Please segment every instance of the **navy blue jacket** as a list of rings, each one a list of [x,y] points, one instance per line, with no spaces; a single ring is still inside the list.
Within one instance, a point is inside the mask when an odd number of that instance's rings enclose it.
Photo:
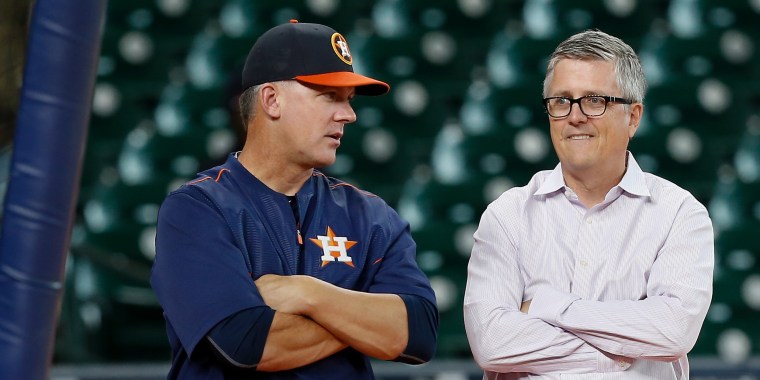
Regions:
[[[296,195],[301,222],[299,235],[292,209],[286,196],[267,187],[242,166],[233,154],[225,164],[200,173],[199,177],[169,194],[161,207],[158,218],[155,261],[150,281],[164,310],[173,358],[170,378],[225,379],[223,369],[204,352],[194,352],[201,341],[217,323],[244,309],[266,306],[254,283],[261,276],[267,274],[287,275],[305,274],[347,289],[364,292],[419,296],[435,307],[435,297],[428,280],[415,263],[416,246],[410,234],[408,224],[379,197],[316,171]],[[255,378],[278,379],[328,378],[343,379],[373,379],[368,357],[348,347],[331,356],[301,368],[275,373],[259,373]],[[400,360],[410,362],[429,360],[435,349],[435,341],[420,350],[420,342],[412,341],[415,335],[411,330],[409,346],[417,352],[406,352]],[[426,327],[437,330],[437,311],[435,319],[427,318]]]

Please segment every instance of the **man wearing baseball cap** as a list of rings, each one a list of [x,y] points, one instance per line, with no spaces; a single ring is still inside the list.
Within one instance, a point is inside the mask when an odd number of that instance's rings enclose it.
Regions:
[[[356,95],[381,95],[389,92],[388,84],[353,72],[353,58],[345,38],[326,25],[293,22],[270,29],[258,39],[248,55],[242,77],[245,91],[240,98],[241,115],[247,131],[243,151],[232,153],[224,164],[200,173],[197,178],[168,195],[159,212],[156,243],[157,252],[151,282],[165,313],[173,360],[169,379],[223,379],[240,378],[271,379],[374,379],[369,358],[418,364],[430,361],[435,351],[438,322],[436,300],[429,281],[415,263],[416,248],[407,223],[379,197],[317,171],[333,163],[346,125],[357,119],[349,101]]]

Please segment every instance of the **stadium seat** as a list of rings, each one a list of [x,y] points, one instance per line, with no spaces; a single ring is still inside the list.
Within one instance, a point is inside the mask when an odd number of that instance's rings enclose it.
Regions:
[[[69,259],[67,282],[55,351],[57,361],[74,363],[114,361],[146,361],[169,360],[169,349],[162,312],[152,291],[148,285],[149,266],[139,265],[125,266],[123,261],[114,258],[109,252],[90,248],[78,247],[73,249]]]
[[[554,38],[565,38],[575,33],[589,29],[598,29],[621,38],[636,48],[637,40],[644,31],[648,30],[658,5],[655,1],[615,2],[599,0],[586,1],[582,3],[558,1],[540,1],[526,1],[523,11],[526,23],[535,23],[535,26],[528,25],[528,31],[532,30],[533,37]]]
[[[522,35],[518,32],[513,32],[508,29],[506,31],[496,34],[492,40],[488,55],[488,70],[494,84],[499,87],[506,87],[517,84],[522,85],[540,86],[543,81],[549,58],[557,45],[562,39],[558,38],[540,39]],[[501,72],[507,70],[506,74]]]
[[[730,365],[737,365],[748,361],[760,352],[760,335],[756,332],[757,310],[746,307],[730,307],[714,299],[707,317],[700,332],[699,338],[690,356],[694,356],[694,353],[711,353]]]
[[[750,183],[741,182],[740,180],[735,179],[728,181],[720,181],[716,187],[715,194],[710,201],[709,207],[714,219],[715,229],[721,230],[735,227],[744,223],[760,219],[757,209],[760,198],[760,182]]]
[[[458,224],[450,222],[436,221],[441,219],[432,217],[431,222],[413,230],[413,235],[418,245],[419,258],[434,255],[439,257],[440,262],[435,269],[426,270],[438,300],[440,324],[439,329],[438,350],[437,354],[443,357],[462,357],[468,354],[469,348],[465,334],[462,314],[464,289],[466,284],[466,270],[474,225]]]
[[[670,127],[658,125],[653,125],[637,134],[631,141],[629,148],[644,171],[650,172],[673,182],[689,191],[699,200],[704,202],[712,196],[719,168],[721,164],[721,158],[711,152],[709,137],[702,135],[690,128],[685,126]]]
[[[717,77],[723,80],[740,80],[756,73],[756,58],[750,36],[738,29],[730,29],[725,31],[719,31],[697,38],[685,39],[669,34],[651,33],[643,38],[640,54],[645,64],[657,65],[658,70],[662,70],[661,76],[670,80]]]
[[[758,28],[757,20],[760,15],[760,8],[753,4],[753,0],[722,1],[718,0],[705,0],[697,2],[703,11],[702,14],[702,23],[708,27],[708,31],[712,32],[725,31],[734,28],[748,29],[755,32],[750,35],[756,35]]]
[[[734,92],[733,82],[713,77],[703,79],[683,80],[674,80],[651,87],[648,91],[645,100],[646,116],[653,125],[676,126],[684,126],[693,130],[698,134],[711,142],[706,148],[725,158],[732,153],[730,147],[736,145],[745,127],[748,104],[742,94]]]

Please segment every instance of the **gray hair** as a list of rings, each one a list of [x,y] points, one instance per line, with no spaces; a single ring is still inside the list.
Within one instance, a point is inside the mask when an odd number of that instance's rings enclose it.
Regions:
[[[643,102],[647,84],[639,58],[633,49],[627,44],[618,38],[597,30],[587,30],[570,37],[558,45],[550,58],[543,86],[543,96],[546,97],[549,84],[552,80],[554,67],[562,59],[599,60],[614,62],[614,70],[617,84],[621,92],[621,96],[636,102]]]
[[[254,117],[255,111],[255,103],[259,93],[261,85],[257,85],[247,88],[239,97],[239,107],[241,119],[244,129],[247,130],[248,122]]]
[[[254,118],[256,109],[255,105],[260,92],[261,88],[265,83],[252,86],[246,89],[239,97],[240,116],[245,130],[247,130],[248,122]],[[277,85],[280,88],[288,87],[294,83],[294,80],[281,80],[283,81],[269,82]]]

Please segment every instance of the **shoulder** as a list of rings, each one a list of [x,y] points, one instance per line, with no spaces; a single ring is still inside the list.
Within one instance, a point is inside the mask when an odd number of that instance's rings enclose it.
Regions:
[[[222,166],[218,166],[199,173],[195,178],[183,184],[176,189],[170,192],[165,199],[164,204],[181,204],[191,199],[211,205],[217,205],[225,202],[225,199],[235,198],[234,193],[235,186],[232,186],[232,179],[228,169]]]
[[[368,191],[362,189],[352,184],[336,178],[328,176],[320,171],[314,170],[312,177],[318,189],[330,196],[337,197],[344,197],[356,201],[374,203],[385,203],[380,197]]]
[[[550,170],[536,172],[526,185],[513,187],[507,190],[489,205],[489,208],[494,207],[499,208],[522,209],[530,201],[542,196],[534,195],[544,183],[551,173]]]
[[[484,212],[481,216],[481,225],[498,225],[500,229],[509,230],[517,229],[520,222],[525,222],[535,215],[536,202],[540,202],[545,199],[546,195],[536,195],[536,193],[549,176],[552,171],[541,171],[536,173],[526,185],[511,188],[503,193],[495,200],[489,204]]]
[[[341,209],[346,211],[355,217],[378,223],[405,224],[395,210],[380,197],[368,191],[362,189],[352,184],[336,178],[328,176],[316,170],[315,170],[312,176],[315,186],[315,194],[319,197],[319,201],[324,205],[331,205],[336,210]]]
[[[196,178],[187,182],[174,191],[188,191],[198,190],[206,192],[218,192],[228,189],[231,179],[230,170],[223,166],[218,166],[204,171],[197,174]]]
[[[653,174],[644,172],[644,177],[652,199],[654,203],[663,207],[674,208],[678,209],[685,207],[696,210],[706,210],[705,206],[698,201],[689,191],[668,180]]]

